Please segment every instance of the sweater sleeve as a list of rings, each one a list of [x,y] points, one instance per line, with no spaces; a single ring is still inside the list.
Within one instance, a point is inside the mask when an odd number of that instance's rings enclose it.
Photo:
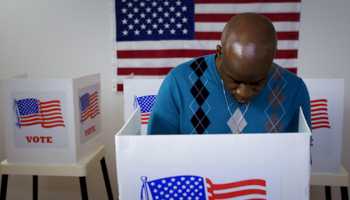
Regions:
[[[152,109],[148,126],[147,134],[151,135],[158,134],[180,134],[180,126],[179,128],[180,120],[179,108],[178,101],[179,95],[178,91],[179,89],[171,73],[169,73],[164,80],[161,86],[159,91],[154,105]]]
[[[294,116],[286,132],[298,132],[299,124],[299,107],[301,107],[306,120],[308,125],[311,131],[311,106],[309,94],[308,90],[304,82],[301,79],[301,83],[299,92],[295,100],[295,109]]]

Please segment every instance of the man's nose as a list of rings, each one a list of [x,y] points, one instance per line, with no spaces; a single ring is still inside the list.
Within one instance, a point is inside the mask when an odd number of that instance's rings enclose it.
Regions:
[[[253,92],[251,86],[249,84],[245,84],[241,83],[238,87],[236,91],[237,91],[237,95],[242,99],[244,100],[245,99],[249,99],[252,95]]]

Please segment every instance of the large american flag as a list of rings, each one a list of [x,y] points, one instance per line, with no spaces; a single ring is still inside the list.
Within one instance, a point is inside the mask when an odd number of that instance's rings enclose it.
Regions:
[[[276,29],[278,37],[278,52],[274,61],[278,64],[288,69],[294,73],[297,71],[297,59],[301,0],[114,0],[115,5],[113,8],[115,12],[115,51],[113,54],[114,75],[113,82],[113,86],[118,92],[123,90],[123,79],[133,73],[136,78],[164,78],[167,73],[174,67],[184,62],[197,57],[209,54],[216,53],[216,45],[220,43],[221,32],[229,19],[236,14],[246,12],[254,12],[259,13],[269,18],[273,23]]]
[[[40,125],[44,128],[65,127],[62,115],[60,102],[59,100],[55,100],[43,102],[37,99],[33,98],[26,98],[28,99],[14,100],[14,110],[17,117],[17,121],[16,125],[20,128],[23,126],[29,126]]]
[[[86,93],[82,96],[80,98],[81,117],[81,122],[83,125],[83,122],[87,120],[89,118],[93,119],[94,118],[99,114],[100,114],[99,109],[98,93],[97,91],[92,94]]]
[[[141,200],[149,200],[151,195],[153,200],[169,199],[170,200],[204,200],[227,199],[233,200],[236,199],[247,199],[266,200],[266,181],[262,179],[248,179],[235,182],[219,184],[213,184],[211,180],[207,178],[196,176],[187,175],[185,176],[177,176],[164,178],[151,181],[147,181],[147,177],[142,177],[143,185],[141,189]]]

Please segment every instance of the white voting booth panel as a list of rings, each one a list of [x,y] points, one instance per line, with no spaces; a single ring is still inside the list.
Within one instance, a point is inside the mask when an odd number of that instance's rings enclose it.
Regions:
[[[116,156],[119,196],[119,200],[190,199],[206,200],[219,199],[262,199],[305,200],[309,199],[310,155],[310,131],[302,115],[299,129],[300,133],[276,134],[220,134],[198,135],[140,135],[140,110],[138,108],[116,136]]]
[[[102,146],[100,98],[100,74],[93,75],[72,79],[1,79],[3,109],[4,117],[5,142],[7,158],[8,163],[33,164],[76,164],[95,152]]]
[[[139,105],[141,109],[141,134],[146,136],[147,132],[148,122],[151,111],[156,98],[160,87],[164,79],[125,79],[124,82],[124,115],[125,123],[129,118]]]
[[[311,172],[316,173],[339,173],[341,166],[342,133],[343,129],[344,103],[344,79],[303,79],[308,88],[310,96],[311,104],[312,132],[313,146],[311,147],[312,161]]]

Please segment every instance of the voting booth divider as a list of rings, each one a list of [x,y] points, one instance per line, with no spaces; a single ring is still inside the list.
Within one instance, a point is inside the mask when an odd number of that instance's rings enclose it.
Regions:
[[[2,102],[4,118],[4,123],[5,141],[7,161],[11,163],[34,164],[76,164],[97,152],[102,145],[100,98],[101,100],[100,88],[100,74],[95,74],[79,78],[69,79],[5,79],[1,80]]]
[[[276,199],[305,200],[309,199],[310,165],[310,130],[301,112],[299,127],[299,133],[269,134],[224,134],[190,135],[141,135],[141,129],[140,108],[138,108],[128,120],[120,131],[115,135],[117,174],[120,200],[140,199],[144,200],[169,199],[193,199],[205,200],[218,199],[232,199],[236,197],[240,199]]]
[[[339,173],[341,169],[341,159],[342,143],[344,108],[344,98],[345,86],[344,79],[338,78],[334,78],[330,79],[303,79],[309,91],[311,103],[311,110],[312,132],[313,138],[311,152],[313,162],[311,168],[311,173]]]

